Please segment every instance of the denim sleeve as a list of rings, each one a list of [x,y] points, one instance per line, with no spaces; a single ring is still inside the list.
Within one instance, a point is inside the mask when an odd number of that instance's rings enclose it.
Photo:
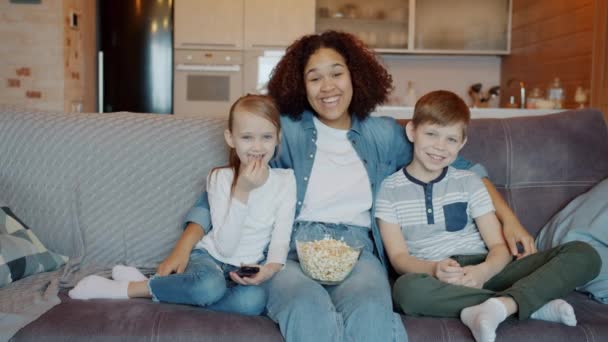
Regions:
[[[481,178],[488,177],[488,175],[487,171],[483,165],[478,163],[477,164],[473,164],[473,163],[465,159],[460,156],[458,156],[456,160],[450,165],[454,167],[455,168],[465,170],[470,170],[470,171],[475,173]]]
[[[394,172],[400,169],[409,164],[412,160],[412,145],[406,136],[404,127],[400,125],[397,121],[393,120],[393,140],[392,144],[391,153],[395,153],[396,157],[395,170],[391,170]]]
[[[269,164],[271,168],[293,168],[293,164],[291,154],[292,152],[289,145],[288,139],[292,137],[287,137],[287,134],[291,134],[290,130],[285,127],[282,133],[283,136],[281,140],[281,144],[275,152],[275,156],[270,160]]]
[[[206,190],[199,197],[193,206],[186,215],[184,221],[184,227],[190,222],[196,223],[203,227],[206,235],[211,229],[211,219],[208,198]]]

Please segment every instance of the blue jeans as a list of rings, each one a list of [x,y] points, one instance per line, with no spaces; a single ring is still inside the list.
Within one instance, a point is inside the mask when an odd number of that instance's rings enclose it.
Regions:
[[[267,297],[265,289],[260,286],[245,286],[234,283],[229,277],[229,272],[236,270],[235,266],[223,263],[212,257],[206,250],[194,249],[191,254],[187,267],[183,273],[164,276],[156,276],[150,279],[148,284],[153,300],[170,303],[194,305],[204,307],[212,310],[252,315],[258,315],[262,313],[266,305]]]
[[[293,229],[290,253],[285,268],[264,284],[268,291],[267,315],[279,324],[281,332],[287,342],[300,341],[330,342],[341,341],[406,341],[407,337],[400,316],[393,311],[390,287],[386,270],[373,253],[373,243],[369,235],[369,229],[351,226],[331,224],[320,224],[326,229],[336,229],[351,235],[365,246],[360,258],[349,276],[339,286],[321,285],[304,274],[297,259],[294,237],[299,229],[305,229],[308,223],[296,222]]]

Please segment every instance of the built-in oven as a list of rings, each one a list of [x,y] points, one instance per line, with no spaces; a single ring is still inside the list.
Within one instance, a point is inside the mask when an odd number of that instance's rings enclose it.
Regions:
[[[227,117],[230,106],[243,93],[243,53],[239,51],[199,50],[182,50],[176,49],[174,55],[174,111],[175,115],[199,116],[223,116]]]

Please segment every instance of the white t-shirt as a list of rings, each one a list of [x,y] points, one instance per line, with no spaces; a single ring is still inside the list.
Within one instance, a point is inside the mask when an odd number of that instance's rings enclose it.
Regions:
[[[367,227],[371,226],[370,212],[372,204],[372,193],[368,175],[363,162],[357,154],[347,136],[348,130],[334,129],[324,124],[315,117],[314,122],[318,132],[317,149],[301,212],[297,219],[299,221],[315,221],[331,223],[341,223]]]
[[[263,257],[264,250],[268,245],[267,263],[272,262],[284,264],[288,253],[295,212],[296,192],[296,184],[293,169],[270,169],[268,178],[263,185],[251,191],[246,205],[230,196],[233,173],[231,168],[224,168],[216,171],[207,181],[207,189],[213,229],[197,243],[196,248],[201,248],[207,250],[211,256],[222,262],[237,266],[244,264],[255,264],[260,262]]]

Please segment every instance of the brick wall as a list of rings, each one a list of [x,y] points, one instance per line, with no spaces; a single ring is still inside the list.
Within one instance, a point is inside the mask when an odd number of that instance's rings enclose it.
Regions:
[[[73,103],[82,103],[86,93],[84,81],[89,80],[85,76],[85,66],[83,44],[83,29],[76,30],[69,27],[69,13],[73,11],[82,15],[83,0],[42,0],[40,4],[28,5],[11,3],[7,0],[0,0],[0,72],[0,104],[6,104],[18,107],[54,111],[71,111]]]

